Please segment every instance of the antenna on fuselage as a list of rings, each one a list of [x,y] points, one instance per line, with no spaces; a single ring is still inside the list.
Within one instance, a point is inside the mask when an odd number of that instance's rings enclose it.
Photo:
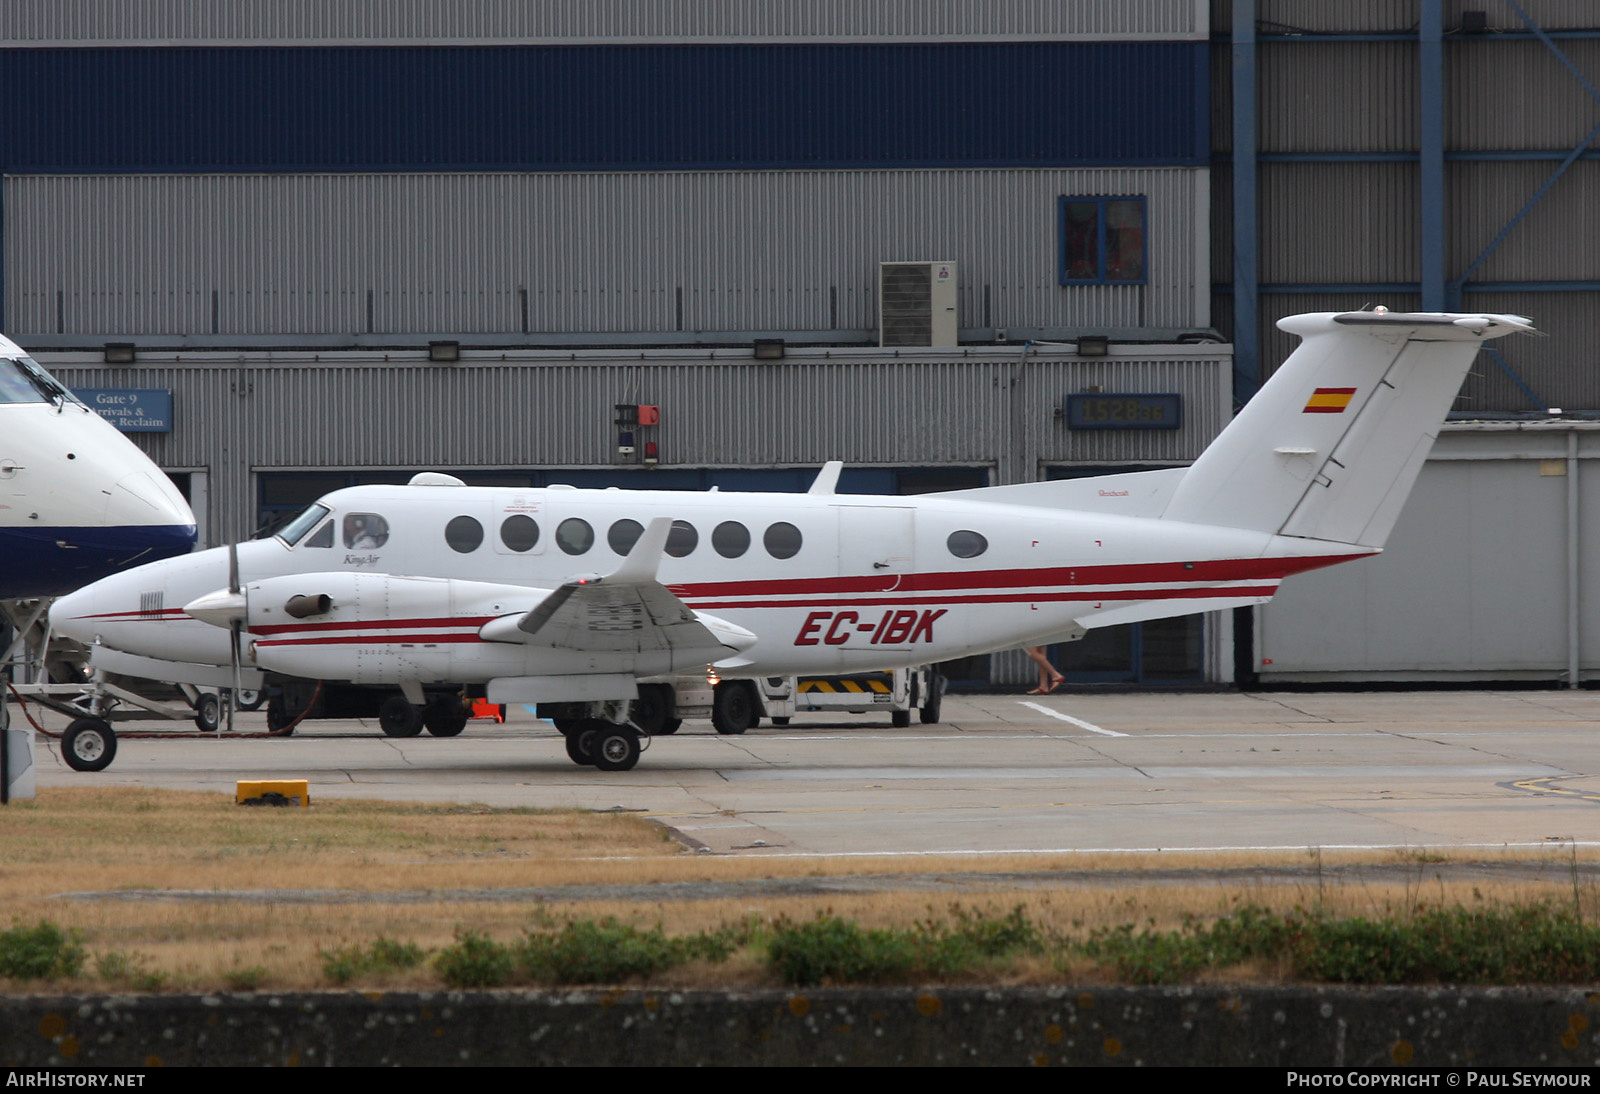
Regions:
[[[825,463],[807,493],[814,495],[830,495],[835,494],[837,485],[843,466],[842,461],[833,460]]]

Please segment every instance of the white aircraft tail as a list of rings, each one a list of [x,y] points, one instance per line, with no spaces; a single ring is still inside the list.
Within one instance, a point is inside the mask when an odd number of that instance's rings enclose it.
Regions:
[[[1407,314],[1367,311],[1298,315],[1281,320],[1278,326],[1304,340],[1258,393],[1178,481],[1161,516],[1166,519],[1377,547],[1385,542],[1467,372],[1483,341],[1515,332],[1535,333],[1529,320],[1517,316],[1482,314]]]

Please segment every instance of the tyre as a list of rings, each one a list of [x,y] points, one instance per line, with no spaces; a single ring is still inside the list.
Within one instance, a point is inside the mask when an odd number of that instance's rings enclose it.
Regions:
[[[234,692],[236,710],[250,712],[258,710],[266,700],[265,690],[241,689]]]
[[[894,728],[903,728],[908,727],[911,723],[911,710],[896,710],[891,712],[891,723]]]
[[[593,762],[597,769],[605,771],[626,771],[632,769],[638,761],[641,750],[639,734],[631,726],[607,724],[594,733]]]
[[[939,722],[941,714],[942,698],[945,688],[945,680],[941,675],[930,674],[927,685],[929,694],[925,703],[920,709],[919,717],[922,724],[935,724]]]
[[[194,720],[198,728],[203,732],[209,733],[218,731],[223,721],[222,701],[219,693],[201,692],[195,703],[196,714]]]
[[[581,719],[561,718],[554,718],[550,720],[557,730],[565,736],[569,735],[581,725]]]
[[[745,681],[729,681],[717,685],[714,692],[712,719],[714,727],[719,734],[730,735],[742,734],[759,722],[755,699],[750,685]]]
[[[110,765],[116,755],[116,737],[108,722],[97,718],[81,718],[72,722],[61,739],[62,756],[68,766],[77,771],[94,772],[103,770]]]
[[[790,716],[776,716],[771,719],[774,726],[786,726],[790,724],[791,720]]]
[[[565,747],[570,760],[581,766],[592,766],[596,763],[593,747],[596,735],[595,729],[584,727],[575,727],[565,734]]]
[[[649,736],[670,732],[666,727],[671,706],[671,690],[664,684],[648,684],[639,686],[638,698],[631,703],[629,709],[629,718],[639,732]]]
[[[434,700],[422,709],[421,716],[424,725],[430,734],[437,737],[453,737],[459,735],[464,729],[469,719],[468,713],[457,696],[445,696]]]
[[[406,738],[418,736],[423,727],[423,722],[420,710],[401,695],[386,699],[379,709],[379,723],[385,735],[395,738]]]
[[[267,702],[267,724],[269,732],[282,736],[288,736],[294,734],[294,727],[289,726],[295,719],[288,711],[288,705],[282,694],[277,694]]]

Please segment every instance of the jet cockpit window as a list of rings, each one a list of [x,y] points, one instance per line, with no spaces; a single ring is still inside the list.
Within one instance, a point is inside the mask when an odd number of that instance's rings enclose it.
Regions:
[[[312,504],[278,533],[279,537],[288,545],[293,547],[320,521],[331,512],[328,508],[319,504]]]
[[[334,541],[334,522],[330,520],[326,522],[311,536],[306,540],[305,547],[310,548],[332,548]]]
[[[383,547],[389,537],[389,529],[386,519],[379,515],[368,513],[350,513],[343,518],[343,539],[345,547],[349,549],[374,549]]]
[[[986,538],[978,532],[970,530],[959,530],[951,533],[947,540],[947,546],[951,554],[959,558],[972,558],[983,554],[988,546]]]
[[[764,534],[763,541],[765,548],[772,557],[779,559],[787,559],[795,556],[801,550],[802,538],[799,528],[787,522],[778,522],[769,526]]]
[[[15,358],[0,358],[0,404],[51,402],[64,401],[76,403],[80,401],[30,357]]]
[[[580,555],[586,553],[594,544],[594,530],[588,522],[580,518],[573,517],[562,521],[556,531],[556,541],[562,551],[570,555]]]

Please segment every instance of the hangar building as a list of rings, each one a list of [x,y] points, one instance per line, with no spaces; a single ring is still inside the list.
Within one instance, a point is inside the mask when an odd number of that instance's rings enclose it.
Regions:
[[[245,536],[336,486],[446,469],[473,483],[797,489],[825,459],[846,460],[845,489],[897,493],[1179,464],[1192,460],[1289,348],[1271,321],[1304,310],[1459,306],[1531,313],[1554,337],[1508,347],[1463,390],[1462,412],[1502,423],[1450,434],[1473,490],[1518,492],[1529,466],[1554,494],[1583,482],[1583,408],[1600,407],[1594,379],[1578,369],[1600,300],[1593,216],[1598,20],[1579,0],[1369,0],[1332,6],[1297,0],[893,0],[862,6],[811,0],[728,0],[703,4],[287,0],[261,5],[21,1],[0,7],[0,325],[75,388],[149,410],[123,422],[191,494],[208,543]],[[1354,606],[1349,588],[1313,586],[1264,612],[1121,627],[1057,651],[1076,679],[1137,683],[1226,681],[1245,673],[1392,672],[1389,649],[1329,646],[1323,600]],[[1067,396],[1171,396],[1182,416],[1150,429],[1075,428]],[[1024,680],[1017,655],[961,666],[962,680]],[[1381,560],[1355,593],[1403,615]],[[659,407],[659,425],[618,426],[634,406]],[[1440,672],[1464,671],[1457,651],[1443,651]],[[1504,485],[1476,473],[1510,460]]]

